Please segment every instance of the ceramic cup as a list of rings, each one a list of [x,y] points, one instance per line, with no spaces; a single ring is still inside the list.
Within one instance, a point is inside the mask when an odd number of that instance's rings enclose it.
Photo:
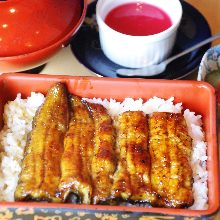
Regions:
[[[206,81],[206,77],[214,71],[219,70],[220,73],[220,45],[216,45],[216,46],[209,48],[203,56],[203,57],[200,64],[198,74],[197,80],[202,81]]]
[[[99,29],[99,35],[101,47],[104,53],[109,59],[115,63],[126,67],[135,68],[140,68],[149,65],[161,62],[169,56],[171,52],[174,45],[177,32],[181,19],[182,15],[182,8],[181,4],[179,0],[119,0],[121,1],[113,0],[98,0],[96,8],[96,16]],[[105,23],[105,19],[109,12],[116,7],[123,4],[130,3],[145,3],[150,4],[157,7],[161,9],[170,17],[172,24],[169,28],[159,33],[151,35],[143,36],[137,36],[127,35],[119,32],[111,28]]]

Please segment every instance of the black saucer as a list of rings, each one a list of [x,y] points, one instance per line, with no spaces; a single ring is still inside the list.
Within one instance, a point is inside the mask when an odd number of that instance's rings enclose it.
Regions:
[[[46,65],[47,64],[43,64],[43,65],[27,70],[21,72],[23,73],[37,74],[38,74],[43,70]]]
[[[122,77],[116,73],[116,70],[123,67],[114,63],[107,58],[102,51],[100,45],[99,41],[98,30],[95,18],[95,11],[96,1],[89,4],[87,12],[86,18],[82,26],[78,32],[72,40],[71,44],[71,48],[76,57],[81,63],[94,72],[102,76],[111,77]],[[183,9],[183,16],[181,24],[178,33],[175,45],[172,54],[173,55],[182,51],[211,36],[211,32],[208,24],[202,14],[189,4],[185,2],[181,2]],[[174,61],[168,65],[166,70],[162,73],[158,75],[145,78],[149,78],[172,79],[179,79],[184,77],[188,75],[198,68],[203,55],[206,51],[206,50],[210,48],[211,44],[208,44]]]

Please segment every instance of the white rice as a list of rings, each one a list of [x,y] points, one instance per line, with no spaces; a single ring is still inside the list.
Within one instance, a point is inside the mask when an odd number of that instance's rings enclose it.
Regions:
[[[20,94],[18,94],[15,100],[7,103],[4,108],[4,116],[3,114],[4,122],[4,126],[0,134],[0,147],[1,151],[0,155],[1,159],[0,170],[0,201],[14,201],[14,193],[18,180],[18,176],[21,170],[21,161],[23,157],[23,154],[27,139],[27,134],[31,131],[32,127],[32,121],[36,111],[41,104],[42,104],[44,100],[44,96],[41,94],[32,92],[30,97],[26,99],[22,99]]]
[[[20,93],[15,100],[5,105],[4,120],[5,125],[0,134],[1,151],[0,178],[0,201],[14,201],[14,193],[18,180],[18,176],[21,170],[21,162],[25,145],[26,145],[27,135],[31,130],[32,121],[36,111],[44,100],[44,96],[39,93],[31,93],[30,97],[26,99],[21,99]],[[208,209],[208,192],[207,181],[208,175],[206,165],[207,158],[206,153],[207,145],[204,138],[204,133],[202,130],[202,123],[201,116],[187,110],[184,111],[184,116],[188,127],[188,131],[193,141],[193,150],[191,164],[194,178],[193,191],[195,202],[190,208],[191,209],[197,210]],[[88,102],[99,103],[103,105],[108,111],[111,116],[114,117],[121,113],[129,110],[132,111],[140,110],[147,114],[155,112],[170,112],[179,113],[183,111],[182,103],[174,104],[174,98],[172,97],[166,100],[156,97],[154,97],[145,102],[141,99],[135,100],[131,98],[127,98],[122,102],[118,102],[114,99],[104,100],[98,98],[90,99],[85,98]]]

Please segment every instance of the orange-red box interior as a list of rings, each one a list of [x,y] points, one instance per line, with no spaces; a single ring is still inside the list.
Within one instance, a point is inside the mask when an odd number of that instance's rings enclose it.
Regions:
[[[57,82],[65,82],[68,88],[69,92],[82,97],[87,97],[91,98],[96,97],[109,99],[113,98],[120,101],[127,97],[136,99],[141,98],[145,101],[154,96],[166,99],[173,97],[175,98],[174,103],[182,102],[184,109],[188,108],[198,114],[202,115],[203,124],[203,128],[205,132],[206,141],[208,145],[207,153],[208,157],[207,163],[208,175],[208,196],[209,208],[205,210],[174,209],[170,208],[152,208],[134,207],[112,206],[62,204],[27,202],[15,202],[9,203],[1,201],[0,206],[15,207],[54,207],[79,209],[94,210],[105,210],[154,213],[156,214],[161,213],[169,215],[196,216],[195,217],[214,214],[219,209],[219,179],[218,156],[217,142],[216,121],[216,98],[214,89],[208,84],[204,82],[195,81],[173,80],[135,79],[119,78],[121,79],[111,78],[87,77],[55,76],[51,75],[15,74],[2,74],[0,77],[0,116],[1,126],[3,122],[2,116],[4,104],[9,100],[14,100],[17,93],[21,93],[23,98],[29,96],[31,91],[46,93],[50,86]]]

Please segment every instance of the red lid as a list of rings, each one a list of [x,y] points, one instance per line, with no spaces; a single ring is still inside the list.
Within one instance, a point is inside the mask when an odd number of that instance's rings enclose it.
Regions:
[[[2,1],[0,0],[0,57],[13,56],[33,52],[46,47],[54,43],[69,33],[79,20],[82,13],[82,9],[81,0],[10,0]]]

